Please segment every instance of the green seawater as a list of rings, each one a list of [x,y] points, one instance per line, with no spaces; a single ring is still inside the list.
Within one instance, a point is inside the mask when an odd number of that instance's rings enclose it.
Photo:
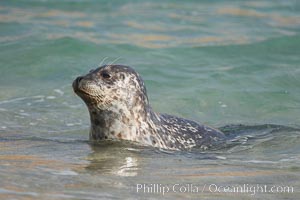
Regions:
[[[299,0],[269,0],[164,1],[50,0],[12,0],[0,2],[0,199],[213,199],[298,199],[300,190],[300,11]],[[129,65],[139,72],[145,81],[151,105],[155,111],[179,116],[220,128],[228,135],[228,147],[220,149],[197,152],[171,152],[124,143],[107,143],[92,145],[88,142],[89,116],[85,104],[73,93],[71,85],[75,78],[102,64],[110,63]],[[248,188],[247,192],[225,192],[223,187],[232,188],[239,186]],[[170,188],[164,195],[161,190],[153,190],[156,185],[158,189]],[[266,185],[267,191],[259,190]],[[277,191],[269,190],[273,185]]]

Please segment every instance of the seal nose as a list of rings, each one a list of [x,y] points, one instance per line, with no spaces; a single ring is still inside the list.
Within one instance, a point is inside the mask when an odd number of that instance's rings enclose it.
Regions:
[[[84,77],[80,76],[76,78],[73,83],[73,88],[75,91],[78,87],[80,82],[83,78]]]
[[[84,78],[81,76],[80,76],[78,77],[77,77],[75,81],[76,81],[76,82],[78,86],[79,82]]]

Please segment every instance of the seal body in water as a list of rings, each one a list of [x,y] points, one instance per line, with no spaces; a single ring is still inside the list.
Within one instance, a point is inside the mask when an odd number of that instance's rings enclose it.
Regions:
[[[224,141],[225,136],[222,132],[207,126],[199,124],[193,121],[166,114],[160,114],[153,111],[149,104],[146,89],[143,81],[139,74],[130,67],[121,65],[105,65],[89,72],[84,76],[77,77],[73,83],[74,92],[83,99],[89,110],[91,123],[90,139],[95,141],[111,139],[134,141],[143,145],[148,145],[160,148],[174,150],[179,150],[195,148],[206,148]]]

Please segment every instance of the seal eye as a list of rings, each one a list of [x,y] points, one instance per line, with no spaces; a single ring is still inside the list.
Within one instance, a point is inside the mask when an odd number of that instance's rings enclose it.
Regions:
[[[105,72],[102,72],[101,75],[103,78],[108,79],[111,77],[109,73]]]

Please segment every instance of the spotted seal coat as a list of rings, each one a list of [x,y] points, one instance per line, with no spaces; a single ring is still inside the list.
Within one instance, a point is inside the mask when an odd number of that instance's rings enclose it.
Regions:
[[[160,114],[153,111],[149,103],[145,86],[143,81],[139,74],[130,67],[121,65],[105,65],[89,72],[84,76],[80,76],[75,79],[73,83],[74,92],[83,99],[87,106],[90,114],[91,125],[90,134],[90,139],[96,141],[109,139],[126,140],[137,142],[143,145],[149,145],[165,149],[175,150],[179,150],[195,148],[206,148],[218,143],[224,141],[224,135],[222,132],[207,126],[199,124],[193,121],[166,114]]]

